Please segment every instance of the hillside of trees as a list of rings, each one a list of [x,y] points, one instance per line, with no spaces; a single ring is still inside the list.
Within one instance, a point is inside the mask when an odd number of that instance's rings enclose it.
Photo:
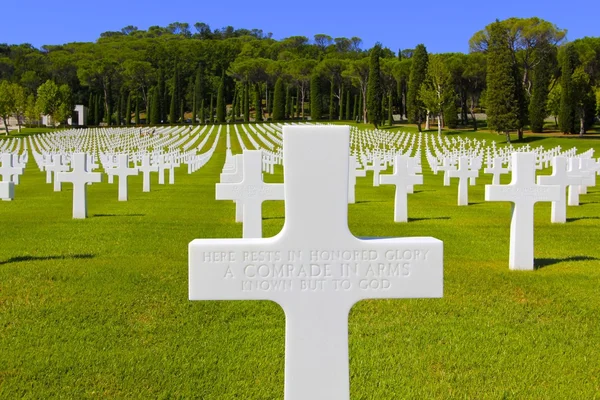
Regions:
[[[277,40],[259,30],[226,28],[213,30],[205,23],[174,23],[166,27],[151,26],[146,32],[130,25],[117,32],[106,32],[94,43],[73,43],[43,46],[40,50],[28,44],[0,44],[0,118],[16,117],[23,124],[39,120],[40,114],[51,115],[54,121],[64,122],[71,114],[75,103],[89,106],[87,126],[177,123],[219,123],[239,121],[304,119],[321,120],[352,120],[372,123],[377,126],[393,123],[393,114],[408,122],[427,127],[434,120],[438,126],[477,128],[476,113],[486,112],[488,128],[500,132],[543,132],[545,118],[553,117],[560,132],[584,134],[600,115],[600,38],[581,38],[568,43],[565,30],[539,18],[512,18],[492,23],[473,35],[469,43],[470,53],[430,54],[422,43],[414,49],[400,49],[396,52],[377,44],[372,49],[363,49],[361,38],[333,38],[323,33],[310,38],[298,36]]]

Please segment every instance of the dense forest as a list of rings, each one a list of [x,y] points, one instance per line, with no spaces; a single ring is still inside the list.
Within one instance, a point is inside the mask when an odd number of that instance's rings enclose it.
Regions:
[[[0,44],[0,115],[5,121],[12,116],[22,123],[34,123],[43,114],[52,116],[54,121],[63,122],[71,115],[75,103],[89,106],[87,126],[176,123],[219,123],[239,121],[304,119],[321,120],[355,120],[380,125],[393,123],[393,115],[421,127],[435,121],[439,127],[477,126],[476,113],[485,112],[489,129],[501,132],[544,131],[544,119],[552,115],[559,131],[584,134],[598,116],[600,105],[600,38],[582,38],[568,43],[565,30],[539,18],[512,18],[492,23],[473,35],[469,43],[470,53],[429,54],[424,44],[395,52],[378,44],[370,49],[363,49],[361,38],[333,38],[323,33],[310,38],[298,36],[277,40],[259,30],[226,28],[212,30],[206,23],[173,23],[166,27],[152,26],[146,32],[131,25],[115,32],[106,32],[94,43],[70,43],[62,45],[46,45],[39,50],[28,44]]]

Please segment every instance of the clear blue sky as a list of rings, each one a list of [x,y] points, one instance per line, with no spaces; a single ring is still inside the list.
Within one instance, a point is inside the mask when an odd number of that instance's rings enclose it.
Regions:
[[[236,28],[261,29],[265,32],[272,32],[275,39],[298,35],[312,38],[314,34],[324,33],[336,38],[357,36],[363,39],[363,48],[369,48],[377,41],[396,52],[400,48],[412,48],[419,43],[424,43],[430,52],[467,52],[469,39],[472,34],[497,19],[538,16],[568,30],[568,39],[572,40],[586,36],[600,36],[600,26],[597,22],[600,4],[597,0],[507,0],[475,1],[369,0],[361,2],[349,1],[307,0],[303,1],[279,0],[244,1],[236,0],[188,0],[184,1],[128,0],[19,0],[2,0],[0,30],[0,43],[30,43],[37,47],[47,44],[60,44],[77,41],[95,41],[103,31],[119,30],[130,24],[144,30],[153,25],[165,26],[172,22],[188,22],[192,27],[195,22],[205,22],[213,29],[231,25]]]

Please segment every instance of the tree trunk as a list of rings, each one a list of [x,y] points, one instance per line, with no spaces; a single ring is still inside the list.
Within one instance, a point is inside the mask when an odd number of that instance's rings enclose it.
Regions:
[[[8,119],[7,117],[3,117],[3,120],[5,128],[5,133],[7,137],[9,135],[9,131],[7,123],[7,119]]]
[[[510,132],[509,131],[505,131],[505,135],[506,137],[507,143],[511,143],[510,134]]]
[[[429,110],[427,110],[426,119],[425,130],[429,130],[430,128],[430,114]]]
[[[523,128],[519,128],[518,131],[518,139],[519,141],[523,140]]]
[[[438,126],[438,134],[442,135],[441,134],[442,128],[442,124],[440,115],[437,116]]]
[[[585,133],[585,115],[581,115],[580,118],[580,125],[579,136],[582,137]]]

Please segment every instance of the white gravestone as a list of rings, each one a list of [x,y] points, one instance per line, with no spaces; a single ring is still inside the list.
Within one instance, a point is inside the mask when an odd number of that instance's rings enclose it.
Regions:
[[[12,182],[11,177],[16,174],[23,174],[24,169],[22,168],[13,166],[13,154],[9,153],[3,153],[0,159],[1,163],[0,170],[0,177],[1,177],[0,181],[7,182]]]
[[[537,177],[537,183],[541,185],[556,185],[560,187],[560,195],[558,200],[552,202],[551,211],[551,223],[566,223],[566,187],[572,185],[579,185],[581,182],[581,177],[574,176],[570,176],[567,170],[567,159],[561,156],[557,156],[552,159],[553,170],[552,175]]]
[[[159,169],[157,165],[151,164],[150,159],[150,155],[147,154],[142,156],[142,163],[140,167],[137,168],[141,171],[143,176],[143,192],[150,192],[150,172],[158,172]]]
[[[380,175],[380,183],[384,185],[388,184],[395,185],[395,195],[394,218],[394,222],[408,222],[407,207],[407,199],[408,187],[417,184],[423,184],[423,176],[410,173],[408,167],[409,161],[408,157],[401,155],[397,155],[395,161],[393,174]]]
[[[524,153],[514,152],[512,156],[512,179],[509,185],[485,185],[485,201],[508,201],[513,202],[510,233],[509,268],[513,270],[534,270],[534,203],[545,201],[558,201],[560,196],[560,187],[553,185],[536,185],[535,180],[535,170],[536,157],[534,153]]]
[[[355,204],[355,199],[356,177],[365,177],[367,172],[363,169],[357,169],[357,163],[356,156],[350,155],[349,158],[349,171],[348,194],[348,204]]]
[[[118,188],[118,201],[128,201],[128,176],[137,176],[139,172],[138,168],[129,168],[129,156],[126,154],[118,154],[118,166],[116,167],[106,169],[106,173],[112,176],[117,176],[119,181]]]
[[[372,170],[373,172],[373,185],[374,187],[378,187],[380,183],[379,176],[381,171],[384,169],[378,156],[373,156],[372,161],[372,165],[368,165],[364,168],[367,170]]]
[[[243,181],[235,183],[218,183],[216,186],[216,200],[236,200],[236,206],[241,205],[243,209],[243,238],[262,238],[262,202],[268,200],[284,200],[284,195],[283,184],[268,184],[263,182],[262,175],[262,150],[254,150],[252,151],[244,151],[243,156]]]
[[[85,219],[87,216],[87,189],[86,184],[91,183],[97,183],[101,182],[102,174],[97,172],[87,172],[87,153],[76,153],[72,155],[71,162],[72,170],[71,172],[60,172],[56,174],[55,179],[57,179],[61,182],[71,182],[73,185],[73,219]]]
[[[14,189],[15,185],[13,181],[8,181],[6,182],[0,182],[0,199],[4,201],[12,201],[14,198]]]
[[[441,297],[443,293],[443,242],[433,238],[397,238],[360,240],[352,235],[348,227],[348,167],[349,127],[313,126],[284,126],[285,225],[282,231],[275,237],[263,239],[219,239],[195,240],[189,244],[189,296],[191,300],[269,300],[277,302],[286,312],[285,400],[349,400],[348,315],[351,307],[360,300],[370,298],[426,298]]]
[[[468,179],[479,175],[479,171],[470,169],[469,165],[469,161],[467,157],[460,157],[459,162],[459,168],[456,170],[448,170],[449,177],[454,178],[459,178],[458,191],[458,206],[468,206]]]
[[[494,185],[500,185],[500,179],[501,175],[509,172],[509,168],[503,168],[502,158],[496,156],[493,160],[493,164],[491,168],[485,168],[483,173],[489,174],[493,174],[492,183]]]
[[[227,169],[227,172],[220,173],[220,183],[237,183],[242,181],[243,177],[243,154],[236,154],[238,155],[232,156],[234,160],[232,164],[236,167],[233,169]],[[235,216],[235,222],[243,222],[243,207],[241,203],[234,201],[236,205]]]

